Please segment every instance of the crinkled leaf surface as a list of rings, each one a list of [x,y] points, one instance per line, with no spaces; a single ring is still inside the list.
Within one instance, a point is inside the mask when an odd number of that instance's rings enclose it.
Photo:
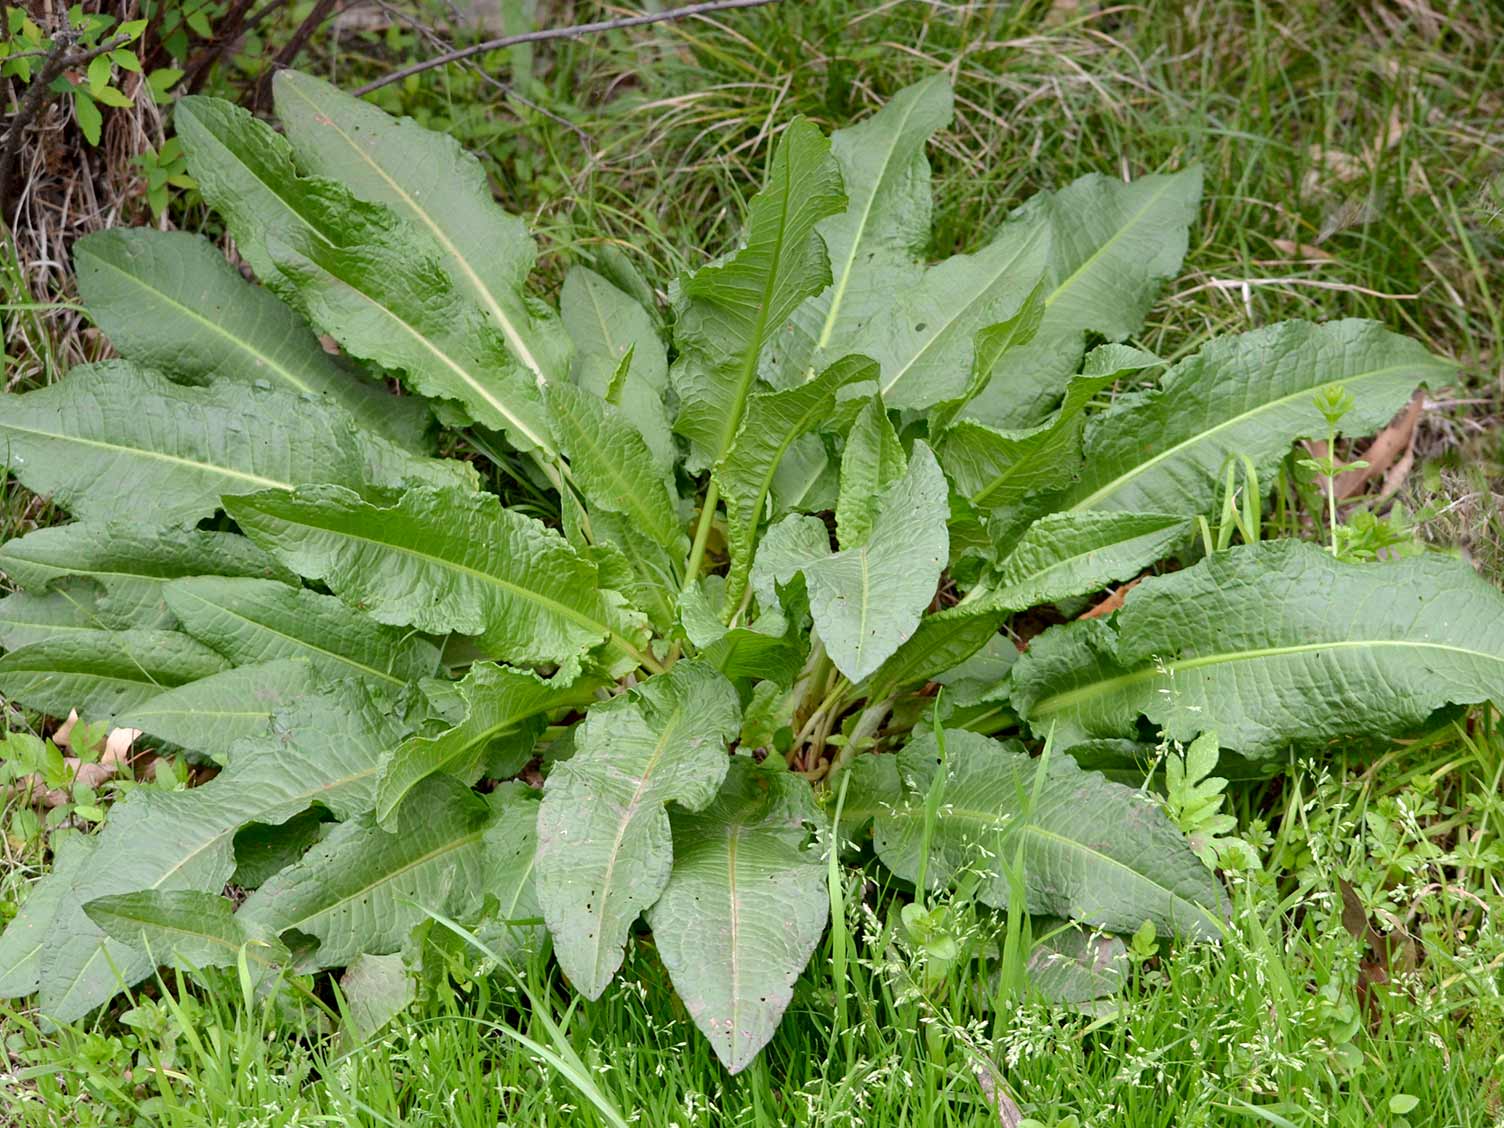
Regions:
[[[226,502],[240,528],[298,574],[324,581],[339,597],[366,610],[376,621],[438,633],[450,631],[477,636],[477,644],[494,658],[523,663],[568,663],[611,634],[595,567],[539,521],[502,507],[496,495],[448,490],[410,489],[388,505],[371,504],[346,488],[316,487],[287,494],[267,493]]]
[[[178,966],[188,970],[235,965],[243,951],[252,966],[264,967],[287,962],[287,949],[276,941],[247,928],[247,919],[236,913],[232,902],[217,894],[196,890],[146,890],[138,892],[110,895],[94,899],[83,907],[89,919],[111,938],[149,955],[156,964]]]
[[[800,118],[786,128],[773,155],[765,187],[751,201],[744,246],[726,259],[701,268],[680,281],[675,336],[680,355],[672,374],[681,405],[675,429],[691,442],[691,470],[715,465],[730,448],[740,426],[747,398],[756,383],[762,349],[799,304],[831,283],[826,250],[815,229],[820,220],[839,211],[845,203],[839,174],[829,152],[829,142],[813,124]]]
[[[1280,756],[1291,748],[1369,734],[1404,734],[1442,706],[1504,700],[1504,597],[1462,562],[1435,555],[1380,564],[1341,563],[1309,542],[1279,541],[1230,549],[1184,571],[1147,580],[1130,594],[1113,628],[1099,621],[1058,628],[1038,637],[1013,672],[1013,703],[1038,734],[1054,728],[1059,746],[1099,737],[1134,737],[1140,715],[1181,742],[1214,728],[1223,747],[1255,760]]]
[[[183,630],[239,666],[286,658],[301,658],[326,680],[359,675],[395,690],[417,678],[435,674],[440,656],[433,644],[402,629],[386,626],[337,598],[268,580],[205,576],[172,581],[163,588],[166,602]]]
[[[778,467],[791,442],[825,423],[834,410],[838,390],[851,382],[875,377],[876,369],[866,358],[850,357],[836,362],[817,378],[787,389],[755,393],[748,397],[744,421],[727,455],[715,468],[714,475],[726,507],[728,539],[731,557],[726,596],[728,611],[734,611],[746,588],[754,557],[757,532]]]
[[[320,344],[307,322],[270,292],[247,283],[213,244],[194,234],[141,227],[97,231],[76,242],[73,251],[80,295],[91,316],[123,357],[188,382],[205,383],[222,379],[248,383],[263,381],[300,393],[326,396],[341,405],[362,425],[406,445],[419,443],[429,419],[420,401],[399,398],[345,370]]]
[[[735,757],[717,799],[702,810],[673,812],[673,869],[662,894],[648,914],[655,945],[688,1012],[730,1073],[741,1071],[768,1042],[793,997],[793,986],[822,936],[830,912],[825,867],[817,851],[805,848],[810,826],[821,822],[807,783],[788,773],[760,772],[746,757]]]
[[[244,904],[236,915],[248,929],[275,935],[292,928],[319,939],[318,951],[299,963],[316,968],[343,966],[362,953],[385,954],[400,950],[413,926],[425,918],[424,909],[463,919],[477,912],[493,877],[500,877],[487,850],[488,834],[498,813],[491,803],[454,779],[436,775],[417,785],[397,812],[391,831],[381,829],[370,812],[341,824],[294,865],[265,882]]]
[[[1179,272],[1201,194],[1202,172],[1195,167],[1176,174],[1144,176],[1127,183],[1095,173],[1081,178],[1058,192],[1041,194],[1020,208],[1011,222],[1047,228],[1049,249],[1043,317],[1032,342],[999,358],[990,383],[966,409],[966,415],[1000,428],[1025,427],[1040,421],[1078,366],[1088,330],[1116,342],[1138,331],[1164,280]]]
[[[218,653],[183,633],[163,630],[132,629],[119,631],[84,630],[61,633],[12,651],[0,658],[0,697],[60,717],[75,709],[88,720],[104,720],[136,708],[165,691],[221,672],[230,664]]]
[[[116,522],[79,522],[39,529],[0,545],[0,572],[29,592],[40,593],[78,578],[97,584],[103,594],[94,607],[100,627],[171,627],[175,622],[162,596],[163,585],[178,577],[204,575],[259,577],[294,582],[296,578],[248,538],[230,533],[205,531],[183,526],[158,526],[123,520]]]
[[[832,133],[829,143],[848,197],[845,209],[820,221],[816,229],[827,246],[833,278],[829,288],[803,301],[770,342],[763,373],[775,384],[783,387],[813,374],[837,358],[861,350],[862,331],[873,318],[885,315],[896,292],[915,284],[923,272],[922,260],[930,234],[930,168],[923,149],[932,133],[950,123],[953,98],[945,77],[936,76],[903,89],[867,120]]]
[[[1097,591],[1110,582],[1127,579],[1164,557],[1188,538],[1193,524],[1188,518],[1159,514],[1070,512],[1049,514],[1032,524],[982,588],[956,609],[973,606],[977,612],[999,610],[1014,612]]]
[[[566,705],[586,703],[593,687],[587,682],[564,686],[540,679],[536,675],[488,663],[476,663],[455,687],[463,711],[457,723],[432,736],[412,736],[398,746],[383,772],[377,790],[376,814],[381,825],[391,830],[393,815],[412,790],[426,777],[442,772],[470,783],[477,777],[492,747],[503,740],[535,736],[543,728],[545,713]]]
[[[131,947],[110,939],[85,915],[82,906],[101,896],[153,889],[190,889],[218,893],[235,868],[232,847],[235,832],[249,821],[276,825],[317,802],[343,818],[371,808],[379,766],[404,731],[361,683],[350,680],[301,701],[266,736],[238,744],[227,770],[200,787],[178,793],[140,787],[114,807],[95,847],[111,864],[48,877],[9,927],[30,934],[43,929],[47,940],[41,956],[40,1009],[51,1021],[72,1022],[152,970],[151,960]],[[50,882],[65,882],[68,892],[61,900],[41,896]]]
[[[935,888],[943,888],[963,869],[976,869],[985,876],[977,895],[987,904],[1005,909],[1009,890],[1006,869],[1020,851],[1028,912],[1071,918],[1113,931],[1133,932],[1147,919],[1162,933],[1215,938],[1227,901],[1219,885],[1152,797],[1079,768],[1067,755],[1043,761],[1030,758],[1016,742],[1005,743],[959,729],[945,731],[947,773],[926,876]],[[935,733],[927,731],[910,742],[898,757],[900,796],[858,795],[853,809],[883,808],[874,821],[877,855],[899,878],[917,880],[927,797],[941,764]]]
[[[273,80],[276,108],[300,165],[310,173],[342,181],[358,197],[389,206],[398,215],[428,235],[441,248],[444,266],[505,337],[509,353],[533,376],[545,380],[561,379],[568,371],[568,342],[555,315],[523,290],[536,257],[536,248],[524,222],[497,205],[480,161],[446,133],[425,129],[410,118],[394,119],[376,107],[310,75],[282,69]]]
[[[1344,320],[1326,323],[1286,322],[1216,340],[1172,368],[1155,389],[1122,397],[1086,428],[1083,473],[1062,500],[1063,507],[1194,514],[1210,509],[1225,462],[1232,457],[1252,459],[1263,483],[1272,480],[1274,468],[1296,439],[1326,434],[1326,423],[1313,401],[1316,391],[1338,382],[1352,394],[1357,406],[1340,423],[1345,434],[1365,434],[1384,426],[1405,403],[1419,383],[1447,381],[1454,369],[1414,341],[1389,332],[1374,321]]]
[[[863,544],[871,530],[883,491],[902,477],[907,468],[907,460],[880,397],[874,396],[867,401],[848,433],[842,455],[839,494],[836,509],[838,540],[844,550]]]
[[[297,175],[287,140],[237,106],[195,95],[179,101],[174,114],[193,174],[206,200],[226,219],[240,249],[264,282],[355,355],[401,372],[411,387],[423,395],[456,401],[474,420],[505,432],[523,449],[552,450],[534,378],[509,352],[502,332],[446,272],[441,249],[424,228],[414,227],[381,204],[363,202],[335,180]]]
[[[621,514],[637,530],[665,548],[679,548],[685,538],[680,517],[666,479],[641,434],[618,407],[567,382],[549,386],[546,397],[551,413],[551,425],[561,450],[568,456],[573,480],[592,507]]]
[[[397,486],[407,479],[458,485],[472,485],[474,471],[458,462],[426,459],[402,453],[384,438],[359,430],[342,410],[306,396],[225,381],[206,387],[183,386],[126,362],[114,361],[74,368],[65,381],[27,393],[0,395],[0,439],[10,471],[27,487],[50,497],[83,520],[138,518],[145,504],[154,523],[202,518],[219,508],[221,496],[323,481],[360,489],[373,485]]]
[[[864,544],[803,565],[812,616],[833,663],[855,682],[873,672],[913,633],[927,604],[931,601],[948,553],[946,482],[932,453],[922,442],[915,444],[906,475],[882,494],[869,537]]]
[[[315,692],[324,681],[307,661],[286,658],[227,670],[160,693],[115,719],[118,726],[139,729],[148,735],[225,763],[236,741],[266,732],[276,712],[288,709],[297,699]]]
[[[739,733],[740,705],[733,686],[704,662],[682,661],[628,693],[593,708],[576,731],[574,757],[556,765],[548,780],[538,820],[537,891],[560,965],[576,988],[589,999],[598,998],[620,966],[632,922],[657,900],[669,878],[674,853],[666,804],[671,800],[692,811],[711,802],[728,768],[727,743]]]

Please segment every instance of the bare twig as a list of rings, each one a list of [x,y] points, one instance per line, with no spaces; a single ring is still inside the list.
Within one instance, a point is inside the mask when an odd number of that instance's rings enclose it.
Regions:
[[[590,34],[694,17],[724,11],[764,6],[779,0],[712,0],[665,11],[565,27],[544,29],[490,40],[452,51],[403,68],[356,89],[353,94],[360,96],[418,73],[450,64],[484,52],[521,44],[577,37]]]
[[[5,136],[4,149],[0,153],[0,219],[9,211],[9,186],[25,131],[37,117],[52,94],[51,85],[65,71],[85,65],[96,57],[122,46],[130,41],[130,36],[118,36],[94,47],[80,51],[69,50],[77,43],[78,32],[66,27],[53,35],[53,45],[41,70],[30,84],[15,113]]]
[[[338,0],[317,0],[312,10],[299,26],[258,81],[253,104],[257,107],[264,106],[271,87],[271,79],[277,70],[292,65],[311,36],[332,14]]]

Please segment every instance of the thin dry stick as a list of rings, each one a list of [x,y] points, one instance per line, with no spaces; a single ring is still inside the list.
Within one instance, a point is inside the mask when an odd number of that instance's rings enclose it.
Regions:
[[[401,69],[356,89],[353,94],[360,96],[415,74],[456,62],[487,51],[527,43],[546,41],[693,17],[724,11],[765,6],[779,0],[714,0],[665,11],[559,28],[553,28],[498,38],[446,53]]]
[[[266,70],[256,84],[253,105],[258,108],[267,104],[267,97],[271,89],[271,79],[276,71],[293,63],[313,34],[333,13],[337,0],[317,0],[312,10],[299,25],[273,62],[272,66]]]

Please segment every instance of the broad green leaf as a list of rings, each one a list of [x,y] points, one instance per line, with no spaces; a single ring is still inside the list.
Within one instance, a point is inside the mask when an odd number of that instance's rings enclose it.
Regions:
[[[576,989],[589,999],[599,998],[620,965],[633,921],[657,900],[669,878],[673,855],[667,801],[696,811],[712,801],[728,767],[727,744],[739,733],[740,709],[735,689],[716,670],[701,662],[682,661],[623,695],[593,708],[576,730],[574,757],[556,765],[549,777],[538,819],[537,891],[560,965]]]
[[[834,359],[860,350],[861,331],[872,318],[886,315],[895,294],[917,283],[923,272],[922,261],[930,235],[930,168],[923,150],[930,136],[950,122],[953,98],[946,78],[935,76],[899,91],[882,109],[861,123],[833,132],[829,142],[848,197],[845,209],[820,221],[816,229],[826,245],[831,263],[832,286],[801,303],[770,343],[763,371],[775,385],[786,386],[825,367]]]
[[[746,757],[735,757],[717,798],[700,812],[673,812],[673,869],[662,894],[648,914],[656,948],[687,1011],[732,1074],[746,1067],[771,1037],[793,997],[793,986],[820,941],[830,912],[825,867],[817,851],[805,847],[809,827],[822,822],[806,782],[790,773],[762,773]]]
[[[761,539],[749,582],[763,616],[780,612],[779,590],[792,584],[806,566],[831,555],[830,538],[827,526],[819,517],[804,515],[790,515],[768,529]]]
[[[519,965],[548,939],[535,878],[539,794],[519,782],[500,785],[489,798],[499,812],[487,836],[487,849],[490,866],[488,893],[495,899],[495,910],[484,915],[474,928],[478,936],[500,958]]]
[[[278,941],[250,930],[227,898],[199,890],[147,890],[97,898],[84,905],[85,914],[110,938],[150,956],[155,963],[192,970],[236,965],[243,952],[251,966],[265,968],[288,961],[287,949]]]
[[[69,632],[94,630],[103,626],[96,611],[97,588],[86,580],[65,585],[41,595],[19,592],[0,598],[0,649],[11,650],[36,642],[47,640]]]
[[[1013,315],[978,332],[975,338],[969,383],[959,395],[939,402],[928,413],[928,433],[937,436],[946,431],[970,402],[985,388],[997,363],[1007,351],[1018,348],[1032,340],[1039,328],[1043,318],[1045,281],[1040,279]]]
[[[294,166],[291,148],[282,136],[237,105],[214,97],[191,95],[176,100],[173,119],[193,177],[203,196],[234,232],[237,250],[264,284],[295,303],[296,295],[281,276],[266,244],[271,234],[287,242],[297,230],[304,239],[325,239],[324,231],[344,221],[347,213],[379,214],[380,208],[348,198],[352,206],[343,209],[324,183],[300,176]]]
[[[1043,761],[1030,758],[1016,742],[1003,743],[959,729],[944,732],[947,772],[942,793],[943,817],[935,820],[926,877],[933,888],[943,888],[965,869],[983,875],[977,897],[996,908],[1008,907],[1008,869],[1017,857],[1023,869],[1027,912],[1075,919],[1108,930],[1132,932],[1149,919],[1161,933],[1215,938],[1227,901],[1214,875],[1204,867],[1152,797],[1079,768],[1067,755]],[[875,817],[874,838],[878,857],[901,879],[917,880],[928,796],[941,766],[935,734],[928,731],[912,740],[898,756],[902,797]],[[856,810],[869,802],[858,796]]]
[[[318,678],[308,662],[296,659],[284,659],[253,665],[244,665],[167,690],[116,718],[117,726],[139,729],[152,737],[210,757],[226,763],[237,740],[266,732],[274,714],[291,706],[298,698],[314,693],[323,679]]]
[[[933,455],[924,443],[915,443],[906,475],[881,494],[869,537],[864,544],[806,564],[803,568],[815,625],[835,666],[848,678],[856,682],[876,670],[913,633],[927,604],[932,600],[947,557],[947,484]]]
[[[416,985],[400,954],[375,956],[362,954],[351,961],[340,979],[340,991],[346,1005],[348,1024],[342,1032],[345,1047],[353,1048],[376,1034],[416,999]]]
[[[685,544],[682,538],[672,550],[655,541],[622,515],[597,508],[589,516],[590,530],[596,542],[588,549],[599,566],[601,585],[621,592],[630,604],[646,613],[660,633],[667,633],[673,621],[674,600],[680,590]],[[618,556],[619,569],[608,567],[607,557]]]
[[[250,823],[236,832],[233,843],[235,867],[229,883],[252,891],[273,876],[297,862],[335,824],[326,820],[322,811],[316,808],[310,808],[279,824],[273,825]]]
[[[709,583],[722,577],[707,577],[687,588],[679,597],[679,620],[687,636],[704,660],[729,678],[754,678],[787,686],[792,682],[805,658],[807,649],[782,615],[773,615],[750,626],[727,627],[723,622],[724,598],[715,604],[707,593]]]
[[[413,926],[425,918],[425,909],[461,919],[476,914],[493,880],[502,878],[488,852],[488,836],[501,809],[452,778],[436,775],[416,786],[395,816],[392,831],[381,830],[370,812],[339,825],[293,866],[268,880],[245,901],[237,916],[247,928],[275,936],[293,928],[319,940],[318,950],[299,962],[308,969],[343,966],[362,953],[387,954],[400,950]]]
[[[1087,355],[1082,374],[1069,380],[1063,402],[1050,420],[1025,430],[1003,431],[964,418],[945,431],[938,444],[937,455],[956,488],[978,508],[991,510],[1019,504],[1036,495],[1063,489],[1072,483],[1081,470],[1081,435],[1085,422],[1084,411],[1093,398],[1116,381],[1161,363],[1155,355],[1124,345],[1104,345]]]
[[[481,162],[445,133],[428,130],[407,117],[399,120],[317,78],[291,70],[281,70],[273,81],[276,108],[300,165],[310,173],[342,181],[356,196],[389,206],[398,215],[426,233],[441,249],[445,268],[505,337],[509,352],[539,381],[561,380],[568,371],[568,343],[556,315],[523,290],[536,257],[536,248],[523,220],[502,210],[494,199]]]
[[[530,753],[532,741],[545,726],[547,712],[568,705],[583,705],[592,697],[592,685],[578,683],[563,687],[528,673],[488,663],[473,664],[465,678],[455,686],[463,712],[454,725],[432,736],[412,736],[397,747],[383,772],[377,790],[376,816],[381,826],[392,830],[394,815],[415,786],[432,774],[445,773],[470,784],[477,778],[495,745],[511,739]]]
[[[420,401],[400,399],[344,370],[322,347],[307,323],[268,291],[247,283],[211,242],[186,232],[162,232],[145,227],[112,229],[87,235],[73,246],[80,297],[93,318],[122,356],[168,375],[199,384],[222,379],[250,383],[263,381],[301,393],[326,396],[343,407],[362,425],[406,445],[420,444],[429,416]]]
[[[70,897],[70,886],[94,856],[97,837],[79,832],[65,833],[53,836],[53,860],[46,876],[35,882],[22,901],[20,911],[0,935],[0,997],[14,998],[32,994],[40,987],[42,955],[47,943],[51,923],[58,909]]]
[[[234,870],[233,842],[237,829],[248,823],[278,824],[318,802],[346,819],[371,807],[380,766],[404,730],[361,683],[351,680],[299,701],[266,736],[240,742],[228,767],[210,782],[187,791],[171,792],[139,787],[114,807],[97,840],[98,857],[111,859],[109,865],[89,868],[75,877],[45,930],[47,939],[42,959],[39,1007],[51,1021],[74,1021],[152,971],[152,962],[132,947],[108,938],[84,913],[82,906],[101,896],[147,890],[191,889],[218,894]]]
[[[606,399],[619,365],[630,356],[626,379],[619,389],[618,406],[645,439],[661,472],[670,472],[677,454],[665,397],[669,384],[667,351],[649,311],[622,290],[586,267],[573,266],[566,275],[560,294],[561,318],[574,345],[573,378],[578,387]]]
[[[388,441],[357,429],[342,410],[289,392],[225,382],[205,387],[184,386],[125,362],[113,361],[79,367],[57,384],[19,395],[0,395],[0,439],[10,471],[23,483],[87,521],[139,517],[145,506],[154,523],[202,518],[219,509],[220,497],[266,489],[290,489],[302,483],[329,482],[359,489],[374,485],[396,486],[407,480],[459,485],[473,482],[473,470],[460,464],[402,454]]]
[[[999,611],[983,614],[953,607],[923,617],[914,632],[865,682],[865,695],[869,700],[883,701],[904,687],[921,685],[969,658],[996,635],[1007,613]]]
[[[902,478],[907,468],[907,460],[880,397],[872,397],[858,415],[847,435],[841,463],[839,496],[836,511],[838,541],[843,550],[857,547],[865,541],[875,520],[880,496],[892,483]]]
[[[1121,513],[1052,513],[1033,523],[990,578],[955,609],[971,607],[978,613],[997,610],[1016,612],[1101,590],[1107,583],[1131,578],[1187,540],[1193,527],[1190,519],[1172,515]]]
[[[924,409],[964,394],[969,387],[977,334],[986,328],[1016,317],[1041,279],[1049,253],[1049,228],[1039,223],[1011,222],[1002,227],[989,244],[974,254],[959,254],[927,269],[915,283],[896,292],[890,307],[870,320],[851,348],[880,362],[879,386],[886,406],[895,409]]]
[[[315,487],[288,494],[267,493],[226,501],[227,508],[245,532],[298,574],[324,581],[339,597],[366,610],[375,621],[435,633],[452,631],[473,636],[485,652],[504,661],[527,663],[570,663],[610,635],[605,598],[596,586],[596,568],[541,522],[502,507],[495,495],[412,488],[387,505],[373,504],[340,487]]]
[[[324,679],[358,676],[383,683],[394,690],[419,677],[431,676],[438,670],[439,652],[431,643],[404,630],[383,625],[335,597],[267,580],[206,576],[173,581],[164,587],[164,598],[183,630],[239,666],[287,658],[302,658]]]
[[[230,533],[202,531],[191,527],[145,525],[125,520],[111,523],[81,522],[39,529],[0,545],[0,571],[29,592],[40,593],[74,582],[75,578],[97,584],[103,594],[94,607],[101,627],[170,627],[175,623],[161,592],[165,584],[182,576],[209,575],[258,577],[293,582],[295,577],[249,539]]]
[[[1159,560],[1185,538],[1191,527],[1189,519],[1150,514],[1062,514],[1050,514],[1033,524],[995,571],[960,603],[924,617],[915,631],[868,681],[869,696],[878,701],[905,687],[933,679],[970,657],[993,637],[1009,614],[1100,590],[1107,583],[1130,578]]]
[[[224,217],[240,249],[262,280],[354,355],[402,372],[412,389],[426,396],[457,401],[478,422],[506,432],[522,449],[552,450],[534,380],[508,351],[502,332],[444,270],[441,250],[423,229],[414,228],[382,205],[362,202],[336,181],[297,175],[286,139],[242,109],[215,99],[194,96],[180,100],[174,112],[193,174],[206,200]]]
[[[728,615],[734,612],[747,586],[755,550],[756,536],[778,466],[792,442],[827,421],[834,410],[838,389],[852,382],[875,377],[875,367],[863,357],[848,357],[836,362],[817,378],[781,391],[757,392],[748,397],[743,422],[726,456],[714,468],[714,478],[726,507],[728,540],[731,558],[726,597]]]
[[[1155,389],[1122,397],[1086,429],[1082,474],[1061,504],[1074,510],[1105,509],[1196,514],[1209,509],[1228,458],[1250,458],[1266,484],[1295,439],[1326,434],[1326,422],[1312,401],[1318,389],[1340,382],[1356,399],[1356,407],[1341,421],[1344,434],[1366,434],[1385,425],[1421,383],[1442,383],[1451,377],[1453,366],[1428,354],[1423,346],[1370,321],[1344,320],[1322,324],[1285,322],[1211,342],[1201,352],[1175,365]]]
[[[1056,629],[1038,637],[1013,672],[1013,703],[1037,733],[1054,728],[1060,747],[1091,738],[1135,736],[1141,715],[1174,740],[1187,741],[1204,731],[1216,730],[1222,746],[1252,760],[1269,760],[1291,749],[1371,734],[1404,734],[1444,705],[1504,701],[1504,596],[1460,562],[1435,555],[1378,564],[1345,564],[1308,542],[1278,541],[1230,549],[1184,571],[1146,580],[1129,595],[1113,629],[1099,620]]]
[[[831,275],[825,248],[815,230],[819,220],[837,213],[845,204],[837,168],[829,153],[829,143],[814,125],[800,118],[785,129],[772,158],[765,187],[751,201],[743,247],[725,259],[704,267],[679,282],[675,338],[680,354],[672,375],[681,403],[675,429],[691,442],[690,469],[712,467],[725,456],[737,434],[748,398],[757,381],[759,360],[765,345],[802,301],[830,285]]]
[[[551,412],[551,424],[560,449],[570,460],[571,479],[593,509],[603,509],[623,515],[637,529],[665,548],[687,550],[683,524],[665,477],[640,433],[613,404],[567,383],[549,385],[545,396]]]
[[[1058,921],[1031,920],[1035,933],[1044,933],[1030,954],[1026,966],[1029,986],[1047,1002],[1082,1008],[1094,1014],[1101,1002],[1119,994],[1128,978],[1127,947],[1120,938]]]
[[[1057,192],[1039,195],[1020,208],[1012,222],[1047,227],[1049,249],[1043,319],[1031,342],[1000,357],[990,383],[966,409],[966,415],[999,428],[1027,427],[1041,420],[1078,367],[1088,331],[1118,342],[1137,332],[1164,282],[1179,271],[1201,196],[1202,172],[1197,167],[1174,174],[1144,176],[1127,183],[1093,173]]]
[[[218,673],[229,667],[223,656],[186,635],[172,631],[135,629],[122,631],[86,630],[68,632],[13,650],[0,657],[0,697],[55,716],[66,716],[73,708],[88,720],[106,720],[138,707],[163,692]]]

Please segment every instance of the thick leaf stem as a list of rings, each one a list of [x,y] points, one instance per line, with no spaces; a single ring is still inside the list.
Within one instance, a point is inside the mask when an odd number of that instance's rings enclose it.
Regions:
[[[713,477],[708,486],[691,550],[685,569],[685,576],[681,591],[688,591],[693,584],[698,579],[715,513],[719,500],[719,488]]]

